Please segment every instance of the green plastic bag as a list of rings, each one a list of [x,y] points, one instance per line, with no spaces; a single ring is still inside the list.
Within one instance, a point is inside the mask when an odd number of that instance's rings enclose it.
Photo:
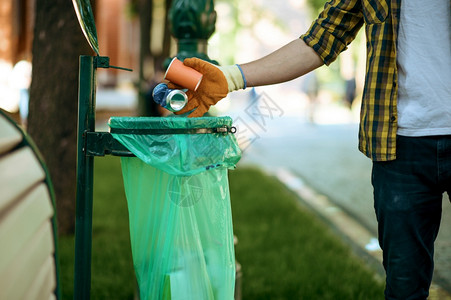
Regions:
[[[230,131],[232,120],[227,117],[185,118],[170,117],[166,118],[111,118],[109,123],[112,135],[133,153],[136,157],[121,157],[124,182],[129,212],[132,253],[141,299],[201,300],[218,299],[230,300],[234,298],[235,273],[235,263],[232,222],[227,172],[229,168],[233,168],[240,158],[241,153],[234,136]]]

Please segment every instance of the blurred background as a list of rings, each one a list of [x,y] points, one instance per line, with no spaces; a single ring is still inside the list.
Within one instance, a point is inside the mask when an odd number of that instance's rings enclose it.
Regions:
[[[267,0],[161,0],[91,0],[97,32],[100,55],[110,57],[111,65],[134,69],[130,72],[110,68],[97,70],[97,129],[106,130],[109,116],[164,116],[171,113],[155,105],[151,98],[151,91],[163,78],[165,66],[172,56],[186,57],[192,54],[224,65],[249,62],[270,53],[303,34],[324,5],[325,0],[289,0],[276,2]],[[303,77],[282,84],[248,89],[232,93],[210,110],[210,114],[218,116],[228,115],[232,117],[237,128],[236,136],[243,151],[242,163],[258,165],[272,174],[286,174],[278,178],[283,181],[288,178],[295,187],[305,183],[320,193],[320,199],[329,198],[333,204],[325,209],[327,213],[343,210],[372,234],[363,246],[370,252],[380,251],[374,239],[377,227],[372,205],[372,191],[370,183],[371,162],[357,151],[358,122],[365,65],[365,37],[362,29],[355,41],[330,67],[323,67]],[[82,33],[71,0],[0,0],[0,107],[27,130],[41,151],[53,178],[58,212],[58,230],[61,235],[73,235],[75,214],[76,153],[79,55],[94,55]],[[451,258],[449,253],[451,234],[450,230],[441,230],[436,249],[437,270],[435,276],[441,284],[451,290]],[[450,205],[444,205],[443,228],[451,228]]]
[[[146,111],[145,96],[156,82],[160,82],[164,73],[164,60],[177,55],[177,40],[171,33],[171,22],[167,19],[172,0],[96,0],[91,2],[94,10],[100,53],[105,56],[109,56],[112,64],[134,69],[131,73],[113,69],[98,69],[98,94],[97,105],[99,111],[124,111],[124,113],[145,114],[158,113]],[[247,62],[262,57],[298,37],[305,32],[323,4],[321,0],[291,0],[278,3],[262,0],[236,1],[216,0],[214,4],[216,19],[214,32],[208,40],[207,53],[209,57],[222,65]],[[57,38],[52,41],[49,37],[45,44],[33,43],[33,38],[40,25],[36,13],[45,9],[44,1],[34,0],[1,0],[0,13],[0,107],[15,115],[25,125],[28,114],[28,101],[33,59],[33,47],[52,47],[55,55],[62,40]],[[290,111],[307,113],[312,111],[302,109],[315,102],[321,104],[331,102],[344,107],[352,108],[359,105],[354,104],[354,99],[359,99],[365,60],[363,40],[359,35],[356,42],[329,68],[322,68],[308,76],[277,86],[259,88],[257,92],[264,91],[276,101],[290,107]],[[56,7],[45,12],[46,18],[57,23],[43,24],[63,31],[64,14],[69,18],[75,18],[73,10],[61,11]],[[81,35],[79,28],[70,28],[75,31],[70,34]],[[355,121],[355,116],[348,116],[345,121]],[[319,122],[326,122],[325,117],[317,116]],[[219,107],[221,113],[229,107],[224,105]],[[44,25],[38,33],[46,34]],[[54,61],[48,61],[47,68],[51,68]],[[69,36],[68,32],[60,36],[65,38]],[[70,51],[81,52],[74,47]],[[51,75],[42,72],[39,76]],[[308,117],[313,121],[313,117],[311,113]]]
[[[153,103],[150,92],[163,78],[165,66],[171,57],[199,56],[223,65],[248,62],[270,53],[304,33],[323,5],[323,0],[290,0],[277,3],[265,0],[231,1],[181,0],[91,0],[97,32],[100,55],[110,57],[110,65],[132,68],[133,73],[110,68],[97,70],[97,94],[96,108],[99,125],[104,127],[109,117],[115,115],[163,116],[170,113]],[[75,165],[78,89],[78,56],[94,54],[82,33],[71,0],[0,0],[0,107],[26,128],[43,154],[52,176],[61,179],[54,184],[58,201],[60,232],[73,232]],[[324,67],[304,77],[283,84],[263,87],[232,93],[209,112],[213,115],[227,115],[245,120],[255,118],[256,112],[264,122],[258,103],[271,103],[279,108],[278,115],[313,124],[328,123],[356,123],[364,69],[363,40],[360,35],[350,49],[330,67]],[[273,130],[280,131],[274,123]],[[269,128],[264,124],[263,132]]]

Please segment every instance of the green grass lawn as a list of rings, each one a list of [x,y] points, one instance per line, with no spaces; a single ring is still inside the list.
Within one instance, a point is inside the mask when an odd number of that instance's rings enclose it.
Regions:
[[[236,247],[236,258],[243,266],[243,300],[260,299],[383,299],[383,284],[375,280],[374,273],[366,268],[361,261],[352,254],[350,248],[344,245],[342,241],[335,237],[330,229],[313,215],[299,207],[297,200],[280,182],[254,169],[230,171],[230,180],[234,230],[239,242]]]
[[[133,299],[135,283],[128,224],[128,215],[119,157],[95,158],[94,187],[93,220],[91,299]],[[63,295],[63,299],[72,299],[73,289],[74,241],[74,236],[60,238],[59,242],[60,250],[60,263]]]
[[[265,175],[258,170],[247,168],[240,168],[229,172],[233,215],[234,231],[239,241],[236,247],[236,257],[242,266],[242,300],[266,299],[383,299],[383,284],[374,279],[373,273],[364,266],[361,261],[352,254],[350,249],[313,215],[299,207],[296,198],[281,184],[275,179]],[[129,238],[128,215],[122,181],[119,158],[115,157],[96,158],[95,165],[91,299],[134,299],[135,282]],[[72,299],[73,287],[74,241],[73,235],[59,238],[60,259],[63,299]]]

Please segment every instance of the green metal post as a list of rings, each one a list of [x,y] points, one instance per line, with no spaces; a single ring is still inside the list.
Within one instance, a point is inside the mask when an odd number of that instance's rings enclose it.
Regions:
[[[95,74],[94,57],[90,56],[80,56],[79,86],[79,95],[77,157],[77,185],[76,208],[75,250],[74,291],[74,299],[90,299],[91,275],[91,259],[92,237],[92,216],[93,194],[93,172],[94,156],[86,156],[86,133],[95,131],[95,99],[96,81]]]
[[[177,39],[178,50],[177,51],[177,57],[182,60],[188,57],[198,57],[216,64],[218,63],[207,56],[207,48],[208,40],[215,31],[216,15],[213,0],[173,0],[169,13],[170,26],[172,35]]]

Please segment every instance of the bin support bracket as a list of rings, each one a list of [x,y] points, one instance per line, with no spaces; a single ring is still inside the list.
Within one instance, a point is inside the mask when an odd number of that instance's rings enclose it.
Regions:
[[[135,155],[131,152],[119,142],[113,138],[110,132],[85,132],[86,140],[86,146],[85,148],[86,156],[103,156],[107,155],[122,156],[126,156],[129,157]]]
[[[103,156],[107,155],[131,157],[135,155],[124,146],[120,142],[113,138],[112,134],[108,132],[85,131],[83,135],[85,142],[84,152],[86,156]],[[236,129],[235,127],[231,127],[223,126],[224,127],[212,128],[179,129],[120,129],[112,128],[111,131],[120,134],[150,134],[155,135],[178,134],[196,134],[219,133],[224,134],[231,133],[235,133]]]

